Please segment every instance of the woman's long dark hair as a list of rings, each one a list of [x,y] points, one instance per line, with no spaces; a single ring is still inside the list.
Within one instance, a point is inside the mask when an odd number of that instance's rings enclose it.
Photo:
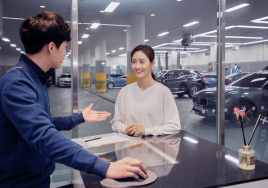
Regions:
[[[131,53],[131,60],[132,62],[132,58],[134,54],[138,51],[142,51],[149,59],[151,64],[153,62],[155,54],[154,55],[154,51],[150,46],[146,45],[140,45],[136,47],[135,47]],[[151,72],[152,78],[156,81],[160,80],[154,75],[153,71]]]

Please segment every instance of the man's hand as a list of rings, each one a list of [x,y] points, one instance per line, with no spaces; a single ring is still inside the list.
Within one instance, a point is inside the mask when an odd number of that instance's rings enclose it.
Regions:
[[[145,135],[145,128],[139,123],[135,123],[130,125],[126,128],[125,133],[125,134],[133,136],[141,136]]]
[[[106,174],[106,178],[119,179],[130,177],[132,177],[136,179],[140,179],[139,176],[140,175],[141,177],[146,178],[146,174],[147,172],[146,168],[142,162],[136,159],[125,157],[125,158],[116,162],[110,164]],[[138,173],[139,175],[138,175],[134,173]]]
[[[109,113],[105,111],[93,111],[91,108],[93,107],[93,103],[91,104],[86,108],[82,111],[82,114],[84,118],[85,122],[91,122],[102,121],[106,119],[107,119],[107,117],[111,116],[111,113]]]

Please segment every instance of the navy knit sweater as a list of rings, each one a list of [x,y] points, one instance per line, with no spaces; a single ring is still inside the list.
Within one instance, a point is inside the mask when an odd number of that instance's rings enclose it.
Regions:
[[[77,125],[84,122],[81,113],[75,116],[52,118],[50,113],[48,96],[46,88],[41,82],[33,68],[24,62],[18,62],[11,70],[0,79],[0,187],[16,187],[21,188],[25,187],[29,188],[33,187],[46,188],[50,186],[50,176],[53,172],[55,168],[55,162],[64,164],[71,167],[84,172],[91,173],[104,177],[109,167],[110,163],[106,162],[80,147],[70,140],[59,131],[64,130],[69,130],[73,128]]]

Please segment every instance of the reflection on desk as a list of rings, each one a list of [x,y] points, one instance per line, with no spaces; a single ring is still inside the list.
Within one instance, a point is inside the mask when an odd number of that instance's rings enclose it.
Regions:
[[[112,160],[113,161],[126,157],[138,158],[144,162],[148,169],[154,172],[158,175],[158,179],[148,187],[161,188],[166,187],[164,188],[174,187],[178,188],[215,187],[221,187],[265,179],[268,179],[268,164],[256,160],[256,166],[255,171],[249,172],[240,170],[237,162],[238,156],[238,152],[188,133],[182,130],[178,135],[168,135],[155,137],[151,136],[142,138],[138,138],[132,142],[118,144],[111,146],[105,150],[98,148],[98,152],[102,152],[102,156]],[[99,180],[97,176],[81,173],[84,183],[86,187],[100,187]],[[224,157],[228,155],[236,160],[230,160]],[[184,139],[182,138],[188,137],[188,139]]]
[[[181,137],[178,135],[167,135],[163,136],[153,136],[141,138],[137,137],[134,137],[131,142],[128,143],[124,142],[115,144],[115,150],[117,160],[124,159],[122,158],[128,157],[137,159],[143,162],[146,167],[159,166],[170,164],[177,164],[178,162],[176,159],[178,154],[180,145]],[[169,165],[168,168],[163,168],[163,170],[156,172],[157,176],[159,177],[167,175],[173,167],[173,165]]]

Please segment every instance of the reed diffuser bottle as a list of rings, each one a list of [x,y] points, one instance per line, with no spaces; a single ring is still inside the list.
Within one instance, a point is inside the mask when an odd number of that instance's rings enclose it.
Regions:
[[[240,149],[239,152],[239,168],[246,170],[251,170],[255,169],[255,151],[250,149],[250,146],[247,146],[243,145],[243,149]]]

